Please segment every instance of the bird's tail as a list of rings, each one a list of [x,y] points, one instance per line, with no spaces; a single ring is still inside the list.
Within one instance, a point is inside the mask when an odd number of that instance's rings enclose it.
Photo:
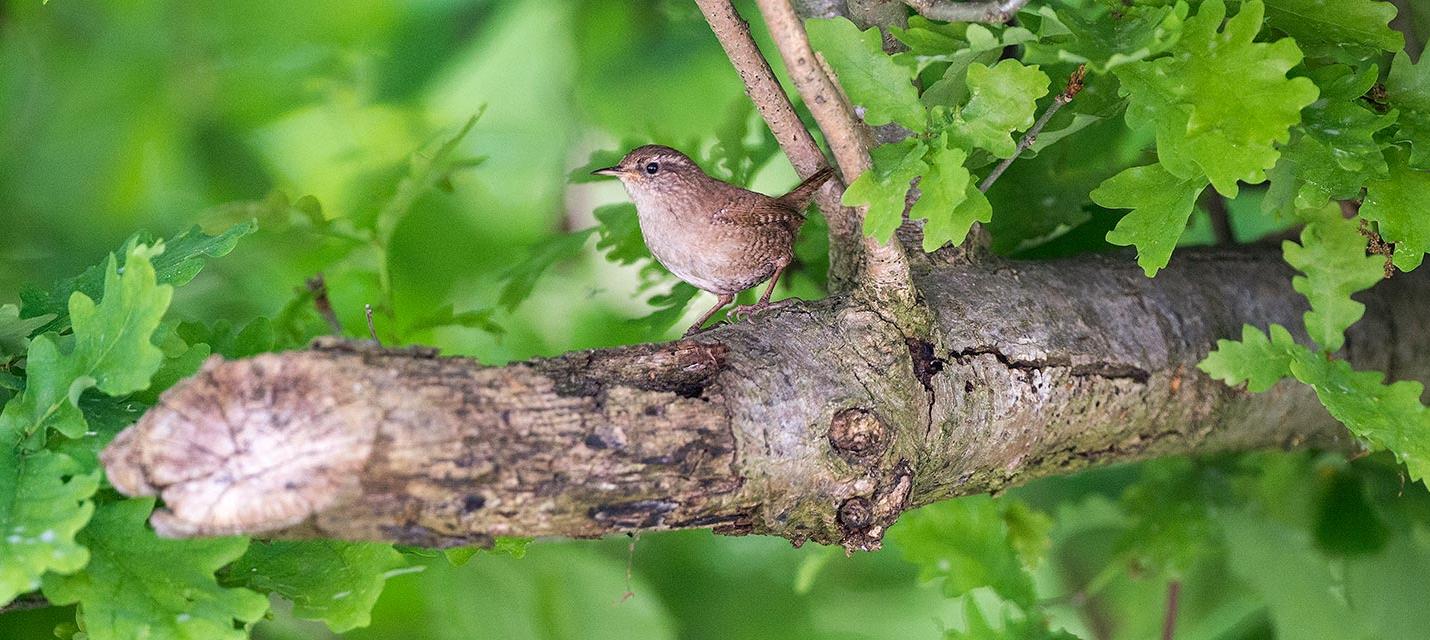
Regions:
[[[824,167],[807,178],[785,195],[780,197],[779,200],[791,206],[798,211],[802,211],[819,188],[835,174],[831,167]]]

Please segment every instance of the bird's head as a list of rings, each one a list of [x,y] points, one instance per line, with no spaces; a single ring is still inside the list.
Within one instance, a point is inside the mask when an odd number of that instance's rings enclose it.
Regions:
[[[631,193],[658,193],[676,190],[706,178],[706,174],[685,154],[672,148],[660,145],[645,145],[630,151],[617,165],[592,171],[593,175],[607,175],[619,178]]]

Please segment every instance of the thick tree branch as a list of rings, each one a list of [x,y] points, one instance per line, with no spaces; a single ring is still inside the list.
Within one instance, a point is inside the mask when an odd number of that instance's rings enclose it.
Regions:
[[[740,17],[730,0],[697,0],[697,4],[741,79],[750,98],[801,178],[806,178],[828,164],[813,137],[798,117],[791,102],[753,38],[746,21]],[[859,213],[839,202],[846,184],[837,178],[829,181],[815,196],[815,201],[828,223],[830,239],[830,289],[837,292],[847,290],[855,281],[862,254],[862,233]]]
[[[904,0],[906,4],[928,19],[953,22],[1006,23],[1026,4],[1029,0],[988,0],[969,2],[961,2],[954,0]]]
[[[886,310],[849,295],[793,306],[678,342],[583,352],[499,367],[423,353],[330,343],[322,348],[207,364],[200,374],[172,388],[136,425],[121,433],[102,455],[111,483],[129,495],[160,495],[165,503],[151,521],[165,535],[246,533],[390,540],[429,545],[467,544],[499,535],[598,537],[612,532],[696,527],[841,543],[852,549],[876,548],[884,530],[903,510],[956,495],[984,492],[1085,467],[1159,456],[1307,445],[1352,447],[1346,431],[1326,414],[1308,388],[1288,381],[1256,396],[1211,380],[1195,368],[1217,338],[1239,335],[1241,324],[1299,326],[1305,302],[1288,286],[1292,274],[1277,251],[1264,249],[1185,251],[1154,280],[1122,256],[1039,263],[984,263],[940,267],[916,274],[916,287],[934,315],[929,340],[907,339]],[[1362,296],[1368,313],[1349,333],[1346,356],[1360,368],[1384,370],[1396,379],[1430,379],[1430,278],[1416,272],[1395,277]]]
[[[788,0],[758,0],[758,6],[796,88],[824,134],[842,174],[846,185],[872,167],[865,131],[823,67],[810,45],[801,20]],[[862,281],[866,288],[888,299],[910,304],[912,289],[910,262],[902,246],[896,241],[882,243],[865,234],[862,238],[864,259]],[[857,227],[862,229],[863,214],[860,210]]]

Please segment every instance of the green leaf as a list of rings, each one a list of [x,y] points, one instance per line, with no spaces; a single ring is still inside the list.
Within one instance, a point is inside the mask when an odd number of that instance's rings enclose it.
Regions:
[[[910,182],[926,172],[927,166],[923,159],[927,146],[921,141],[910,138],[896,143],[876,147],[872,152],[874,167],[859,176],[844,192],[842,202],[847,206],[866,206],[864,232],[882,241],[887,241],[902,222],[906,196],[908,192]]]
[[[160,366],[151,377],[149,387],[143,391],[129,397],[146,404],[155,404],[160,393],[180,380],[193,375],[212,352],[208,344],[201,343],[191,344],[177,334],[177,323],[171,322],[162,323],[152,336],[152,341],[158,345],[164,357]],[[87,422],[90,416],[89,412],[85,411]]]
[[[405,566],[406,559],[389,544],[348,542],[333,540],[292,541],[254,542],[227,571],[224,586],[244,587],[263,593],[275,593],[293,602],[293,613],[297,618],[323,621],[335,633],[369,625],[370,612],[391,572]]]
[[[1324,350],[1331,352],[1339,350],[1344,342],[1344,330],[1360,319],[1364,313],[1365,305],[1351,299],[1351,294],[1370,287],[1384,277],[1384,261],[1380,257],[1366,255],[1367,239],[1359,233],[1356,222],[1335,216],[1328,216],[1308,224],[1302,231],[1300,245],[1288,240],[1281,244],[1286,261],[1306,275],[1293,277],[1293,287],[1309,300],[1311,308],[1303,317],[1307,332]]]
[[[408,173],[399,181],[394,192],[377,213],[372,226],[377,244],[382,247],[389,246],[396,228],[412,209],[417,200],[433,188],[448,184],[452,173],[458,169],[474,167],[485,158],[465,159],[456,155],[461,144],[485,112],[483,105],[457,132],[433,144],[430,148],[411,154]],[[379,269],[385,269],[386,265],[379,265]]]
[[[1322,207],[1331,199],[1343,200],[1357,198],[1367,181],[1387,175],[1388,169],[1377,134],[1395,123],[1396,114],[1380,115],[1365,107],[1360,98],[1376,83],[1377,73],[1373,65],[1358,75],[1342,64],[1315,70],[1313,76],[1322,90],[1321,97],[1304,111],[1304,132],[1283,150],[1282,162],[1287,164],[1300,185],[1294,204],[1302,209]],[[1273,170],[1267,174],[1274,182],[1283,181],[1286,175]]]
[[[916,131],[922,131],[927,125],[925,112],[909,69],[898,64],[883,51],[880,31],[875,27],[862,32],[849,20],[843,18],[807,20],[805,24],[812,45],[833,69],[841,86],[853,104],[864,109],[863,120],[872,126],[894,122]]]
[[[1385,84],[1388,103],[1399,111],[1398,130],[1395,141],[1410,143],[1412,150],[1409,164],[1413,169],[1430,170],[1430,64],[1423,55],[1418,64],[1413,64],[1405,51],[1396,54]]]
[[[580,253],[594,229],[589,229],[578,232],[556,236],[547,241],[539,243],[532,248],[525,259],[506,270],[501,276],[503,283],[499,296],[499,304],[509,311],[515,309],[531,295],[537,281],[544,272],[554,264],[574,257]]]
[[[1268,43],[1253,42],[1261,28],[1264,5],[1258,0],[1242,3],[1240,12],[1220,30],[1226,10],[1222,0],[1207,0],[1186,23],[1182,37],[1171,56],[1122,66],[1114,70],[1131,100],[1126,121],[1135,128],[1150,128],[1156,131],[1159,158],[1168,171],[1187,180],[1204,174],[1224,196],[1235,197],[1239,180],[1254,184],[1265,181],[1265,171],[1276,164],[1279,154],[1275,145],[1289,141],[1291,127],[1300,121],[1300,110],[1315,101],[1319,91],[1309,78],[1285,78],[1286,72],[1301,62],[1302,54],[1290,38]]]
[[[446,327],[461,327],[480,330],[495,335],[500,335],[504,333],[504,328],[494,320],[496,310],[492,308],[473,309],[461,312],[456,312],[452,303],[447,303],[428,314],[410,322],[406,327],[407,331],[420,331]]]
[[[1093,201],[1104,207],[1115,209],[1132,209],[1105,238],[1114,245],[1138,247],[1138,263],[1149,278],[1167,265],[1174,247],[1185,229],[1198,197],[1207,184],[1200,178],[1182,179],[1170,173],[1160,164],[1128,169],[1104,182],[1091,195]]]
[[[1037,66],[1026,66],[1016,60],[1006,59],[991,67],[976,62],[968,67],[967,83],[971,96],[968,102],[957,114],[949,132],[959,145],[986,149],[999,158],[1011,158],[1017,153],[1017,144],[1009,133],[1028,129],[1034,123],[1038,99],[1047,94],[1050,80]]]
[[[749,184],[756,171],[780,150],[776,139],[756,113],[751,101],[742,96],[736,100],[728,117],[712,131],[716,142],[712,148],[709,166],[712,174],[734,184]]]
[[[1423,480],[1430,472],[1430,412],[1420,401],[1425,387],[1418,381],[1400,381],[1388,385],[1383,383],[1384,376],[1381,372],[1355,371],[1345,361],[1327,358],[1302,347],[1292,350],[1291,370],[1297,379],[1312,386],[1321,402],[1333,416],[1359,437],[1377,447],[1390,450],[1407,468],[1412,480]]]
[[[40,577],[46,572],[71,573],[82,568],[89,560],[89,552],[75,541],[75,535],[89,520],[95,508],[89,499],[98,487],[100,475],[99,470],[88,470],[66,455],[49,451],[27,453],[15,448],[8,448],[0,453],[0,606],[9,602],[18,594],[34,590],[40,586]]]
[[[56,318],[55,314],[47,314],[32,318],[20,318],[20,308],[13,304],[0,305],[0,365],[7,364],[17,357],[24,354],[29,344],[29,337],[35,333],[38,329]]]
[[[1146,5],[1120,6],[1115,10],[1103,5],[1068,2],[1063,1],[1043,12],[1046,21],[1055,23],[1063,32],[1028,45],[1028,59],[1034,61],[1084,63],[1091,69],[1100,73],[1165,52],[1177,43],[1189,9],[1185,2],[1162,6]],[[1044,24],[1044,30],[1050,31],[1053,26]]]
[[[944,64],[941,77],[929,84],[919,99],[927,106],[941,105],[951,107],[965,102],[968,95],[966,80],[968,67],[975,62],[994,64],[1006,47],[1016,46],[1034,41],[1038,38],[1026,29],[1017,26],[1001,28],[989,25],[958,23],[935,23],[919,16],[912,16],[907,29],[891,28],[892,35],[909,46],[910,51],[894,55],[895,60],[913,67],[920,74],[934,64]]]
[[[1124,491],[1119,503],[1130,517],[1130,526],[1123,534],[1118,547],[1134,566],[1143,568],[1160,577],[1177,578],[1184,576],[1203,558],[1215,552],[1218,546],[1218,532],[1210,518],[1209,508],[1212,494],[1205,486],[1205,476],[1194,461],[1186,458],[1170,458],[1151,462],[1142,467],[1142,477]]]
[[[606,259],[625,265],[632,265],[645,261],[652,261],[653,257],[646,246],[640,229],[637,211],[634,205],[629,203],[622,203],[597,207],[592,214],[600,224],[598,231],[597,250],[605,252]]]
[[[164,248],[162,255],[152,255],[151,265],[158,283],[176,286],[186,284],[201,271],[207,258],[221,257],[231,252],[241,238],[257,230],[256,221],[249,220],[232,226],[215,236],[206,235],[198,225],[162,243]],[[77,292],[94,299],[103,291],[108,273],[114,270],[105,263],[91,267],[77,276],[60,282],[47,291],[31,288],[21,292],[23,302],[22,315],[28,318],[55,313],[56,319],[44,327],[44,331],[62,331],[70,326],[69,314],[72,295]],[[123,258],[129,255],[132,249],[141,245],[158,245],[157,241],[145,234],[136,234],[126,241],[118,255]],[[119,266],[127,268],[127,260]]]
[[[989,496],[970,496],[938,503],[904,514],[888,534],[905,559],[920,567],[921,580],[943,579],[944,593],[950,597],[960,596],[980,587],[990,587],[1002,597],[1027,608],[1032,607],[1036,600],[1031,576],[1024,567],[1014,546],[1004,508]],[[1018,545],[1024,547],[1030,544],[1024,536],[1029,532],[1025,529],[1018,532]]]
[[[497,555],[506,555],[516,558],[521,558],[525,556],[527,548],[534,539],[527,537],[505,536],[496,536],[489,547],[472,546],[447,548],[442,551],[443,556],[454,566],[462,566],[466,564],[475,556],[480,554]]]
[[[109,395],[123,395],[146,388],[163,361],[163,353],[150,339],[168,307],[173,287],[159,284],[150,259],[164,251],[161,243],[151,248],[140,244],[131,247],[121,276],[114,256],[110,255],[105,272],[103,300],[97,304],[86,294],[76,291],[71,297],[69,314],[74,326],[73,345],[67,354],[60,350],[52,333],[41,336],[30,343],[27,361],[27,384],[23,393],[9,402],[0,413],[0,438],[12,438],[9,442],[19,442],[36,435],[42,442],[47,428],[53,428],[70,438],[81,438],[86,427],[76,404],[81,393],[92,386]]]
[[[212,352],[229,359],[240,359],[274,350],[278,346],[274,324],[269,318],[259,316],[251,320],[240,328],[233,325],[230,321],[221,319],[208,324],[193,322],[181,322],[175,331],[183,340],[190,344],[207,344]]]
[[[1241,341],[1218,340],[1216,348],[1197,367],[1213,378],[1232,386],[1246,382],[1248,390],[1255,393],[1268,390],[1283,378],[1290,376],[1291,356],[1287,349],[1294,345],[1294,340],[1285,328],[1273,323],[1270,328],[1270,338],[1252,325],[1243,325]]]
[[[1028,614],[1018,614],[1018,608],[1002,601],[995,601],[993,605],[1001,615],[1001,625],[994,626],[983,611],[978,599],[970,597],[963,600],[964,622],[963,629],[950,629],[945,632],[944,640],[1078,640],[1076,636],[1062,630],[1054,631],[1049,628],[1046,620],[1040,616]]]
[[[659,334],[669,329],[681,316],[691,301],[700,294],[700,290],[685,282],[679,281],[666,293],[654,295],[647,301],[654,309],[651,313],[635,320],[648,334]]]
[[[1394,154],[1388,178],[1371,181],[1367,186],[1367,194],[1360,210],[1361,217],[1378,223],[1378,230],[1384,240],[1395,243],[1393,259],[1395,266],[1403,271],[1410,271],[1420,266],[1426,253],[1430,251],[1430,171],[1417,171],[1409,166],[1402,154]]]
[[[949,148],[943,144],[937,144],[925,157],[928,168],[919,183],[920,196],[910,210],[910,218],[926,220],[923,236],[923,247],[925,251],[931,252],[948,243],[960,244],[975,221],[987,222],[991,217],[991,208],[986,209],[987,215],[977,218],[967,215],[983,213],[960,207],[969,196],[970,190],[977,191],[971,183],[971,176],[963,164],[967,158],[967,153],[961,149]]]
[[[83,571],[71,576],[47,574],[43,580],[43,593],[54,605],[78,604],[90,640],[131,640],[139,637],[151,640],[244,640],[248,632],[233,625],[258,621],[268,609],[267,598],[250,590],[221,588],[213,576],[214,572],[243,554],[248,541],[241,537],[175,540],[157,538],[143,523],[155,503],[150,498],[106,504],[97,510],[89,525],[79,533],[78,540],[89,548],[91,559]]]
[[[1005,506],[1002,515],[1009,532],[1008,538],[1011,545],[1018,554],[1024,565],[1030,568],[1036,568],[1051,545],[1049,536],[1053,526],[1053,520],[1046,514],[1032,509],[1020,501],[1009,501]]]
[[[164,252],[162,243],[150,248],[139,245],[130,250],[121,276],[112,255],[106,273],[104,297],[98,304],[82,293],[75,294],[69,303],[75,341],[71,361],[79,365],[76,377],[92,377],[94,386],[107,395],[118,396],[146,388],[151,377],[163,361],[163,353],[150,339],[167,309],[172,296],[173,286],[157,284],[157,276],[150,262],[151,258]]]
[[[1356,45],[1387,52],[1401,51],[1405,44],[1403,35],[1390,27],[1388,23],[1395,18],[1397,11],[1393,4],[1372,0],[1266,0],[1266,18],[1269,25],[1295,38],[1298,43],[1336,47],[1346,47]]]

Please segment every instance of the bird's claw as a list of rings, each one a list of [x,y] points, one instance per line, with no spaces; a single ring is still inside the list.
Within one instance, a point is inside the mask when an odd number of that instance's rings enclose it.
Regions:
[[[791,298],[773,302],[760,302],[753,304],[734,307],[728,314],[733,319],[742,321],[755,315],[780,308],[784,307],[796,301],[796,299]]]

